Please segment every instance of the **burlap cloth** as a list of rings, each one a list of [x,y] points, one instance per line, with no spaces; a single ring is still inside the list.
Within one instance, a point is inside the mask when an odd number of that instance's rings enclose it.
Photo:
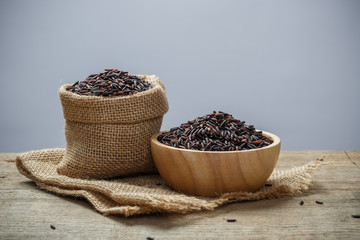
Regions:
[[[88,200],[94,207],[98,211],[104,214],[121,214],[127,216],[139,214],[158,213],[164,212],[175,213],[186,213],[204,210],[211,210],[223,204],[248,200],[270,199],[299,194],[305,191],[312,185],[314,176],[314,170],[322,163],[318,161],[309,163],[303,166],[281,171],[275,169],[267,182],[272,186],[264,186],[256,192],[252,193],[246,192],[236,192],[224,194],[216,198],[208,198],[191,196],[182,194],[171,189],[159,175],[155,174],[151,174],[120,178],[109,180],[96,180],[73,178],[63,175],[58,174],[56,170],[58,165],[65,153],[65,149],[44,149],[25,153],[17,157],[16,161],[16,165],[19,171],[25,176],[33,181],[41,188],[57,194],[76,197],[82,197]]]

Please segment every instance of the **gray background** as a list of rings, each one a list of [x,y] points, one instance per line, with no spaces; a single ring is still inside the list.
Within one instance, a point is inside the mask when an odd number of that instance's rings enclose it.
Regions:
[[[282,149],[288,150],[332,149],[337,150],[360,149],[359,137],[360,109],[360,1],[152,1],[8,1],[0,0],[0,63],[1,85],[0,91],[1,133],[0,152],[15,152],[65,146],[64,123],[57,91],[60,85],[84,79],[92,73],[97,73],[106,68],[119,68],[133,74],[158,74],[166,86],[170,109],[163,119],[163,129],[167,129],[198,116],[204,115],[214,110],[223,110],[256,127],[279,135],[283,142]]]

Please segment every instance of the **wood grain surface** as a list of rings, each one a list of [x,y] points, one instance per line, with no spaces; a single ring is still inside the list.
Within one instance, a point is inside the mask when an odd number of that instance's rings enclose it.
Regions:
[[[360,218],[351,218],[351,214],[360,214],[360,151],[281,151],[277,168],[288,168],[301,165],[318,158],[330,163],[324,166],[318,171],[314,185],[306,194],[295,197],[237,203],[224,206],[210,212],[193,213],[188,215],[162,214],[146,215],[128,218],[120,216],[104,216],[96,212],[86,201],[69,197],[57,196],[39,189],[35,184],[18,173],[14,162],[16,154],[0,154],[0,239],[145,239],[149,237],[157,239],[262,239],[360,239]],[[236,219],[236,222],[227,222],[226,219]],[[316,200],[324,201],[317,205]],[[304,201],[303,206],[298,203]]]

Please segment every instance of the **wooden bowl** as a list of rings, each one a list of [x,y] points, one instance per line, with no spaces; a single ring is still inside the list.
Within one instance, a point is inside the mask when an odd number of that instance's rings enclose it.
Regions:
[[[271,145],[258,149],[235,151],[203,151],[183,149],[168,146],[159,142],[157,139],[160,133],[153,135],[151,139],[151,150],[154,162],[160,174],[171,187],[178,191],[189,194],[210,197],[220,196],[223,193],[239,191],[250,192],[254,192],[264,185],[274,169],[277,162],[280,151],[280,138],[271,133],[263,131],[263,135],[267,136],[273,140]]]

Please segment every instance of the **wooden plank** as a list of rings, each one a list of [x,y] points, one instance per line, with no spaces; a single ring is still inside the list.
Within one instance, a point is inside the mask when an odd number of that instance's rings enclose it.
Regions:
[[[282,151],[277,167],[284,168],[303,165],[308,162],[324,156],[324,162],[333,162],[325,166],[318,172],[314,186],[304,195],[279,199],[237,203],[221,207],[211,212],[203,212],[184,215],[170,214],[155,214],[125,218],[121,216],[104,216],[94,211],[92,207],[84,200],[58,196],[41,190],[34,184],[18,173],[13,160],[15,155],[8,155],[0,154],[0,221],[0,239],[145,239],[151,237],[158,239],[327,239],[360,239],[359,220],[350,216],[355,213],[360,214],[360,169],[353,164],[352,159],[360,155],[360,151],[349,152],[339,151],[300,151],[290,152]],[[230,223],[225,220],[229,218],[236,218],[236,222]],[[315,204],[316,200],[324,201],[323,205]],[[300,200],[304,200],[304,206],[299,205]],[[54,225],[56,229],[51,229],[49,225]]]
[[[0,153],[0,161],[10,161],[14,162],[16,157],[19,154],[15,153]]]
[[[360,167],[360,151],[348,150],[346,152],[347,155],[354,165],[356,165],[359,169]]]

